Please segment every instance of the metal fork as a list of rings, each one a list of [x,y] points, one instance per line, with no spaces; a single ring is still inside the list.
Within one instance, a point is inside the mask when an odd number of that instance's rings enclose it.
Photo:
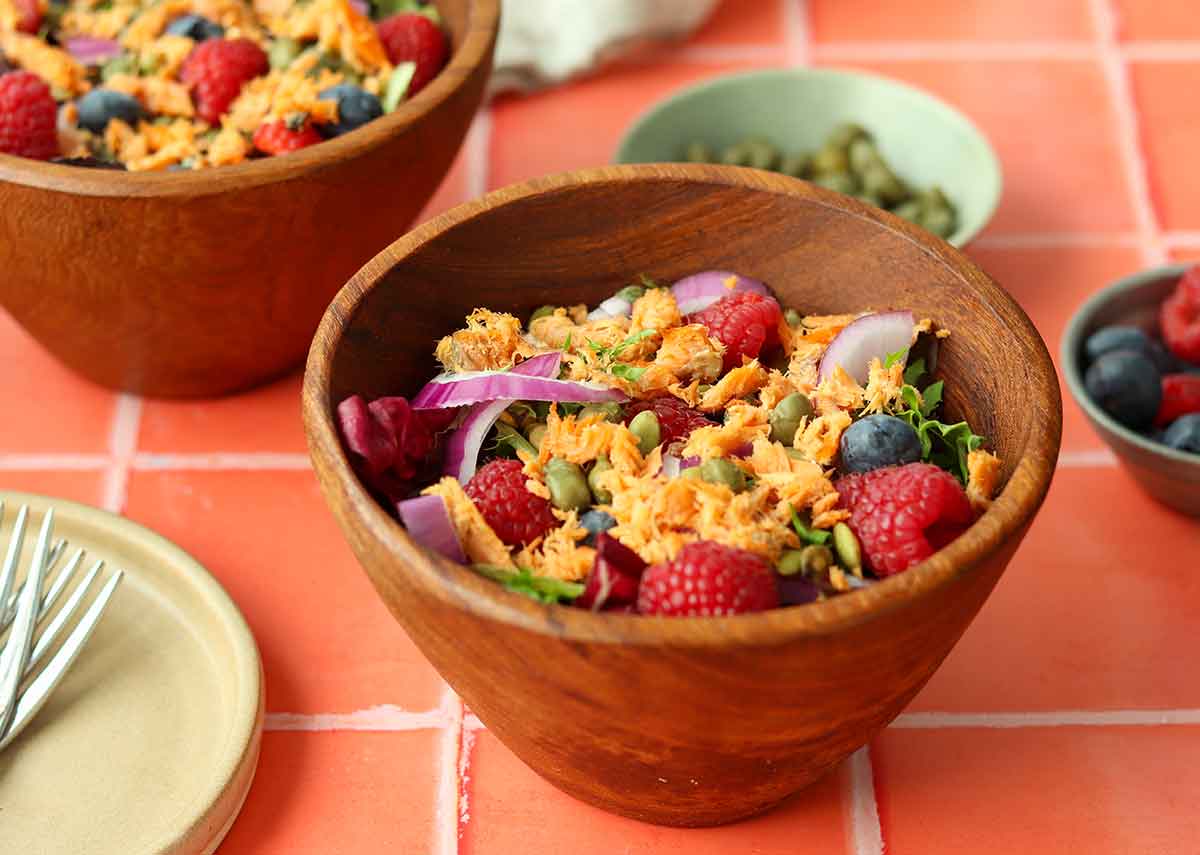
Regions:
[[[123,575],[118,569],[104,583],[90,605],[82,604],[104,566],[104,561],[97,560],[52,619],[46,619],[82,565],[85,552],[78,548],[45,592],[45,581],[67,549],[65,540],[52,544],[54,509],[46,510],[34,550],[32,565],[22,585],[14,591],[17,567],[22,554],[29,507],[23,505],[17,513],[4,561],[0,569],[0,749],[4,748],[21,732],[42,706],[76,659],[93,632]],[[75,617],[77,621],[49,661],[42,662]],[[4,504],[0,501],[0,527],[4,517]]]

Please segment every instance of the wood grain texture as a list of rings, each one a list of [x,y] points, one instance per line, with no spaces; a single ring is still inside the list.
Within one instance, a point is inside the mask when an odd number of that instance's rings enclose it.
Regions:
[[[103,385],[155,396],[207,396],[239,391],[280,375],[301,361],[327,302],[356,270],[411,224],[447,173],[483,95],[490,71],[499,15],[499,0],[436,0],[456,47],[448,65],[423,91],[394,112],[353,133],[289,155],[199,172],[127,173],[82,169],[0,155],[0,305],[69,367]]]
[[[727,822],[763,811],[820,777],[889,722],[924,684],[960,636],[994,586],[1045,495],[1054,469],[1061,433],[1061,405],[1055,373],[1042,340],[1014,301],[955,249],[887,215],[792,179],[748,170],[706,166],[652,165],[605,168],[536,180],[458,207],[396,242],[355,276],[330,307],[310,351],[302,405],[313,462],[327,501],[383,600],[433,664],[495,734],[540,775],[584,801],[649,822],[694,826]],[[421,550],[356,481],[331,420],[335,404],[347,395],[413,394],[434,371],[432,345],[477,305],[526,313],[542,303],[598,302],[642,271],[664,282],[704,268],[732,269],[767,282],[786,303],[812,313],[906,307],[952,328],[941,358],[949,409],[992,438],[1005,463],[1006,487],[991,509],[961,538],[920,566],[864,590],[820,604],[728,619],[671,619],[605,615],[529,601]]]

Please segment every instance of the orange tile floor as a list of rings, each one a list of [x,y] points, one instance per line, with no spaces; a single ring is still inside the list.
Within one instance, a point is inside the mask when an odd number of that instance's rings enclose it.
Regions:
[[[171,537],[207,565],[241,605],[261,645],[267,680],[267,730],[257,782],[220,855],[627,853],[854,853],[1147,853],[1200,853],[1200,525],[1154,505],[1138,493],[1069,401],[1060,469],[1044,510],[992,599],[934,679],[893,726],[828,779],[767,816],[721,830],[666,830],[608,816],[561,795],[526,769],[460,705],[380,605],[327,514],[310,474],[297,415],[298,377],[238,398],[202,403],[165,403],[109,394],[66,373],[0,312],[0,365],[0,399],[8,402],[0,435],[0,485],[70,497],[121,511]],[[486,190],[545,172],[607,162],[623,129],[645,106],[680,85],[731,69],[803,63],[867,68],[926,87],[965,111],[991,136],[1003,162],[1007,188],[996,219],[968,251],[1021,301],[1055,353],[1066,318],[1080,299],[1115,277],[1170,258],[1200,258],[1200,186],[1189,163],[1200,149],[1200,113],[1193,108],[1200,77],[1200,12],[1194,0],[809,0],[726,0],[708,26],[687,46],[543,95],[501,98],[482,114],[427,216]],[[261,530],[288,533],[265,543]]]

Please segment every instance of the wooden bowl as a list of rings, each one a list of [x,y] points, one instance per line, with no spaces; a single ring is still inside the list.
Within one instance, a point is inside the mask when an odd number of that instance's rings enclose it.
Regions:
[[[297,153],[199,172],[127,173],[69,167],[0,154],[0,303],[39,341],[72,369],[106,386],[157,396],[209,396],[242,390],[278,376],[301,362],[325,306],[350,276],[414,220],[448,171],[480,101],[490,72],[499,14],[499,0],[437,0],[455,50],[445,70],[410,102],[364,128]]]
[[[326,499],[383,600],[427,657],[485,724],[529,766],[567,793],[608,810],[655,823],[696,826],[724,823],[761,812],[819,778],[882,729],[922,687],[974,617],[1023,537],[1049,486],[1060,444],[1061,404],[1054,368],[1041,339],[1017,303],[958,251],[898,219],[793,179],[752,170],[710,166],[650,165],[609,167],[530,181],[457,207],[393,244],[353,277],[328,310],[311,349],[305,380],[303,410],[312,459]],[[767,282],[784,301],[814,314],[905,306],[950,327],[938,372],[946,379],[948,410],[991,438],[1005,464],[1006,485],[992,507],[962,537],[921,565],[860,591],[818,604],[730,618],[682,619],[608,615],[529,601],[419,548],[355,478],[337,435],[333,408],[345,395],[413,394],[434,371],[433,344],[477,305],[525,314],[538,305],[600,301],[641,271],[665,282],[705,268],[732,269]]]

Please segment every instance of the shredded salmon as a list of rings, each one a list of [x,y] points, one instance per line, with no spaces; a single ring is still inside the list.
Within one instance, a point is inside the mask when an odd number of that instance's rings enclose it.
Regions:
[[[533,355],[536,351],[522,336],[522,326],[520,320],[509,314],[492,312],[485,309],[475,309],[467,319],[467,327],[443,338],[437,345],[435,355],[447,370],[452,372],[494,370],[504,370],[513,366],[516,361]]]
[[[812,396],[812,401],[818,412],[824,415],[829,415],[839,411],[856,411],[862,408],[864,401],[864,389],[838,364],[835,369],[817,387]]]
[[[746,397],[761,389],[768,382],[768,371],[755,359],[728,372],[714,385],[702,395],[699,406],[702,411],[713,412],[723,407],[734,399]]]
[[[873,358],[870,364],[868,382],[863,396],[865,400],[864,413],[876,413],[890,409],[899,400],[904,381],[904,365],[898,362],[886,369],[878,358]]]
[[[1002,464],[996,456],[986,450],[974,450],[969,452],[967,458],[968,480],[966,487],[967,496],[973,508],[981,512],[989,507],[998,486]]]
[[[743,402],[733,402],[726,411],[724,424],[698,428],[692,431],[680,457],[696,456],[703,460],[728,457],[735,452],[753,444],[757,439],[766,439],[770,432],[769,413],[765,408]]]
[[[475,504],[467,495],[457,480],[451,477],[443,477],[439,482],[424,489],[422,495],[437,495],[443,498],[460,543],[470,562],[496,565],[506,567],[514,567],[508,549],[488,524]]]
[[[589,534],[579,523],[574,511],[565,512],[555,511],[555,515],[562,521],[561,526],[552,530],[542,539],[524,548],[517,554],[515,562],[517,566],[529,568],[534,575],[569,581],[584,579],[591,570],[597,550],[581,543]]]
[[[846,411],[835,410],[830,413],[813,418],[803,420],[798,428],[794,441],[794,447],[807,459],[824,466],[829,465],[838,453],[838,447],[841,435],[851,423],[851,417]]]

